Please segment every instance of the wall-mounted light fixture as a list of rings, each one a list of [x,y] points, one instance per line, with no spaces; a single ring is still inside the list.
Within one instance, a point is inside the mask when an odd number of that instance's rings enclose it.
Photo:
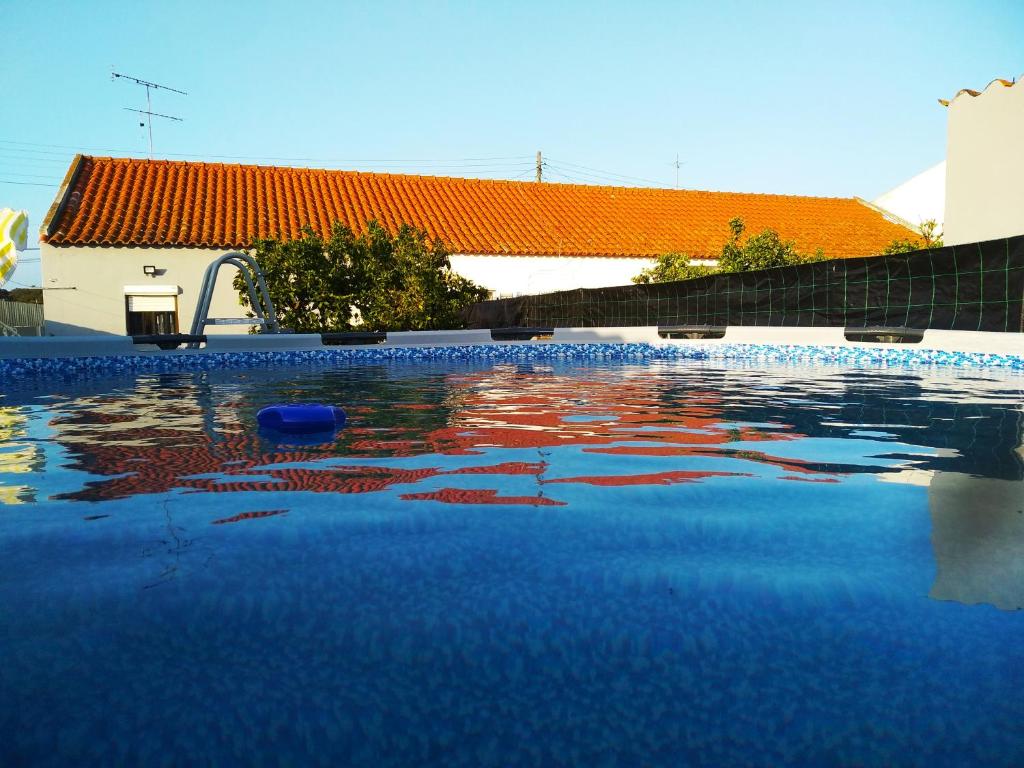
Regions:
[[[157,270],[156,266],[152,265],[143,265],[143,272],[146,276],[155,277],[157,274]]]

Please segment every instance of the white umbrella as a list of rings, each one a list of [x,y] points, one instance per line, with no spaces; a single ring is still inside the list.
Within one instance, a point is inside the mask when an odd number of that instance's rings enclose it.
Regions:
[[[17,265],[18,251],[25,250],[27,246],[28,216],[26,210],[17,211],[4,207],[0,212],[0,286],[3,286],[13,273]]]

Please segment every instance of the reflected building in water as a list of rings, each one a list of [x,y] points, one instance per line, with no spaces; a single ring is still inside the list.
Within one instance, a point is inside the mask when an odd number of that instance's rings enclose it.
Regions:
[[[213,372],[138,377],[133,386],[87,392],[52,408],[51,428],[71,468],[86,474],[81,486],[57,498],[96,501],[168,492],[311,491],[322,493],[372,493],[403,485],[401,499],[460,503],[558,505],[567,483],[595,486],[668,485],[756,475],[786,480],[838,483],[853,475],[871,474],[881,481],[919,485],[927,496],[936,574],[930,597],[1015,610],[1024,605],[1024,473],[1020,379],[986,380],[933,372],[715,366],[709,363],[620,366],[514,365],[443,367],[362,366],[310,374],[299,371]],[[351,420],[333,443],[317,446],[270,446],[255,431],[255,411],[271,397],[345,405]],[[43,453],[18,440],[25,418],[15,407],[0,410],[0,503],[32,498],[29,485],[3,485],[3,474],[39,472]],[[587,474],[559,475],[558,450],[573,449],[606,457],[587,464]],[[499,476],[533,475],[537,489],[534,496],[507,495]],[[417,494],[415,484],[443,475],[452,486]],[[859,450],[831,454],[823,446],[840,444]],[[493,451],[519,451],[511,458],[491,459]],[[402,459],[439,456],[412,467]],[[474,475],[472,488],[458,487],[459,479]],[[458,468],[442,457],[465,457]],[[493,487],[479,487],[485,476],[494,476]]]
[[[1024,610],[1024,484],[1017,481],[943,472],[936,472],[927,489],[932,522],[932,541],[936,567],[936,578],[929,594],[932,598],[969,604],[986,603],[1004,610]]]

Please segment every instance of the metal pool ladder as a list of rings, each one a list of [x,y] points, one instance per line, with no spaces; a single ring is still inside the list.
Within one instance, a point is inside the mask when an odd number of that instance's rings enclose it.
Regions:
[[[281,332],[263,274],[256,260],[248,254],[235,251],[224,254],[213,261],[207,268],[205,272],[191,329],[191,336],[202,336],[207,325],[262,325],[261,333],[277,333]],[[212,318],[208,317],[219,269],[224,263],[237,267],[247,286],[250,305],[255,316],[246,318]]]

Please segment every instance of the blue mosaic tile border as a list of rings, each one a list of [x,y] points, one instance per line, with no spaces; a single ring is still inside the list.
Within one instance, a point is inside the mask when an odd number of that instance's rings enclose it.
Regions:
[[[311,364],[440,361],[521,361],[582,359],[605,360],[738,360],[777,363],[847,365],[862,367],[899,367],[944,366],[960,368],[995,368],[1024,370],[1024,356],[931,350],[791,345],[722,344],[717,345],[628,343],[550,343],[546,344],[501,344],[418,347],[335,348],[287,351],[208,352],[188,354],[105,356],[70,358],[0,359],[0,381],[47,377],[146,372],[166,372]]]

